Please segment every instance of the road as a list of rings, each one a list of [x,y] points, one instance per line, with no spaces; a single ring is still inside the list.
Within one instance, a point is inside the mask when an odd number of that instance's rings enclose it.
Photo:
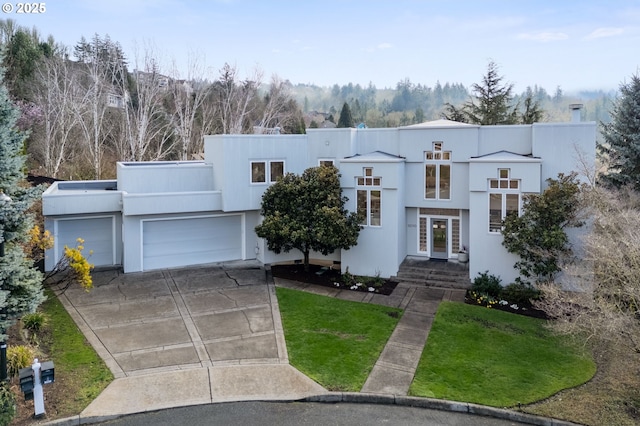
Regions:
[[[365,425],[369,426],[382,425],[402,426],[407,425],[454,426],[495,426],[520,425],[520,423],[479,416],[419,408],[390,405],[358,404],[339,403],[331,404],[326,403],[234,402],[186,407],[133,415],[103,423],[107,425],[139,426],[176,425],[202,426],[207,425],[278,426],[321,425]]]

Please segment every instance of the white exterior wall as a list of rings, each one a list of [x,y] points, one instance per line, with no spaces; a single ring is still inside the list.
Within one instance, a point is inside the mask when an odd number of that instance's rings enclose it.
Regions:
[[[363,176],[363,167],[373,167],[373,177],[381,177],[381,187],[367,187],[366,189],[381,190],[381,209],[380,220],[381,226],[365,226],[361,229],[357,245],[341,252],[341,269],[343,273],[348,269],[350,273],[361,275],[388,277],[396,274],[400,263],[406,254],[406,241],[400,231],[405,229],[406,225],[405,219],[404,196],[402,188],[404,184],[404,160],[396,157],[389,157],[385,158],[378,155],[365,155],[346,159],[340,162],[341,180],[344,195],[350,200],[346,203],[346,208],[351,211],[356,211],[356,181],[357,177]]]
[[[302,135],[217,135],[205,137],[205,162],[212,165],[217,189],[221,190],[224,195],[222,199],[222,210],[227,212],[251,210],[259,210],[261,206],[261,198],[269,183],[251,184],[251,161],[284,161],[284,172],[301,173],[307,168],[307,154],[306,137]],[[206,154],[209,149],[219,156],[215,156]]]
[[[350,199],[346,207],[353,212],[356,208],[355,176],[362,176],[363,167],[373,167],[375,176],[382,177],[381,226],[363,228],[357,246],[325,256],[313,252],[310,257],[340,261],[343,272],[348,267],[353,274],[394,276],[405,255],[426,255],[418,252],[418,208],[460,209],[460,243],[469,248],[470,278],[486,270],[501,277],[506,285],[517,276],[512,266],[516,259],[503,248],[501,234],[488,233],[488,179],[497,178],[497,168],[509,168],[513,179],[520,179],[520,193],[537,193],[544,187],[544,179],[577,169],[577,152],[584,151],[586,162],[595,162],[595,123],[542,124],[510,126],[479,126],[437,121],[430,124],[394,129],[310,129],[306,135],[227,135],[205,136],[205,162],[118,163],[118,181],[61,183],[53,185],[43,194],[43,208],[47,229],[53,230],[56,221],[104,215],[117,217],[116,258],[121,259],[126,272],[142,270],[143,221],[159,219],[214,217],[227,214],[242,214],[242,259],[259,259],[263,264],[299,259],[303,256],[295,250],[277,255],[268,251],[265,242],[256,236],[254,228],[260,221],[261,197],[270,183],[251,184],[251,161],[285,161],[285,172],[302,173],[306,168],[317,166],[319,160],[332,160],[339,169],[344,195]],[[424,198],[425,182],[425,151],[432,151],[434,142],[441,142],[443,151],[451,151],[451,200],[428,200]]]

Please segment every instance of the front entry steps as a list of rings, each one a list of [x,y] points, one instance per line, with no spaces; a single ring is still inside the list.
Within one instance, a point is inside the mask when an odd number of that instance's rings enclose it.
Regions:
[[[449,262],[445,261],[433,261],[425,258],[417,257],[406,257],[400,266],[397,276],[392,278],[398,281],[412,285],[444,288],[463,289],[469,289],[471,286],[469,275],[468,264],[464,264],[453,261]]]

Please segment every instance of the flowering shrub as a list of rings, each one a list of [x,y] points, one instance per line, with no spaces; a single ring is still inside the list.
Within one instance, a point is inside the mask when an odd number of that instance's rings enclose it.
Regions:
[[[76,247],[71,247],[65,246],[63,256],[49,274],[45,278],[46,281],[53,277],[57,278],[54,282],[50,282],[51,285],[57,285],[63,283],[67,284],[63,288],[64,291],[71,283],[76,282],[87,291],[91,290],[93,283],[91,273],[94,267],[83,254],[84,246],[84,240],[78,237]],[[94,253],[89,250],[89,256]]]

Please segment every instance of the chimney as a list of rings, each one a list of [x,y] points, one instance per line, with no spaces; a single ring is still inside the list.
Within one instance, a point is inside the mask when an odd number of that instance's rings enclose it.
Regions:
[[[574,104],[570,104],[569,107],[571,111],[572,115],[571,116],[571,122],[576,123],[580,122],[581,120],[581,111],[583,107],[583,104],[579,104],[578,103]]]

